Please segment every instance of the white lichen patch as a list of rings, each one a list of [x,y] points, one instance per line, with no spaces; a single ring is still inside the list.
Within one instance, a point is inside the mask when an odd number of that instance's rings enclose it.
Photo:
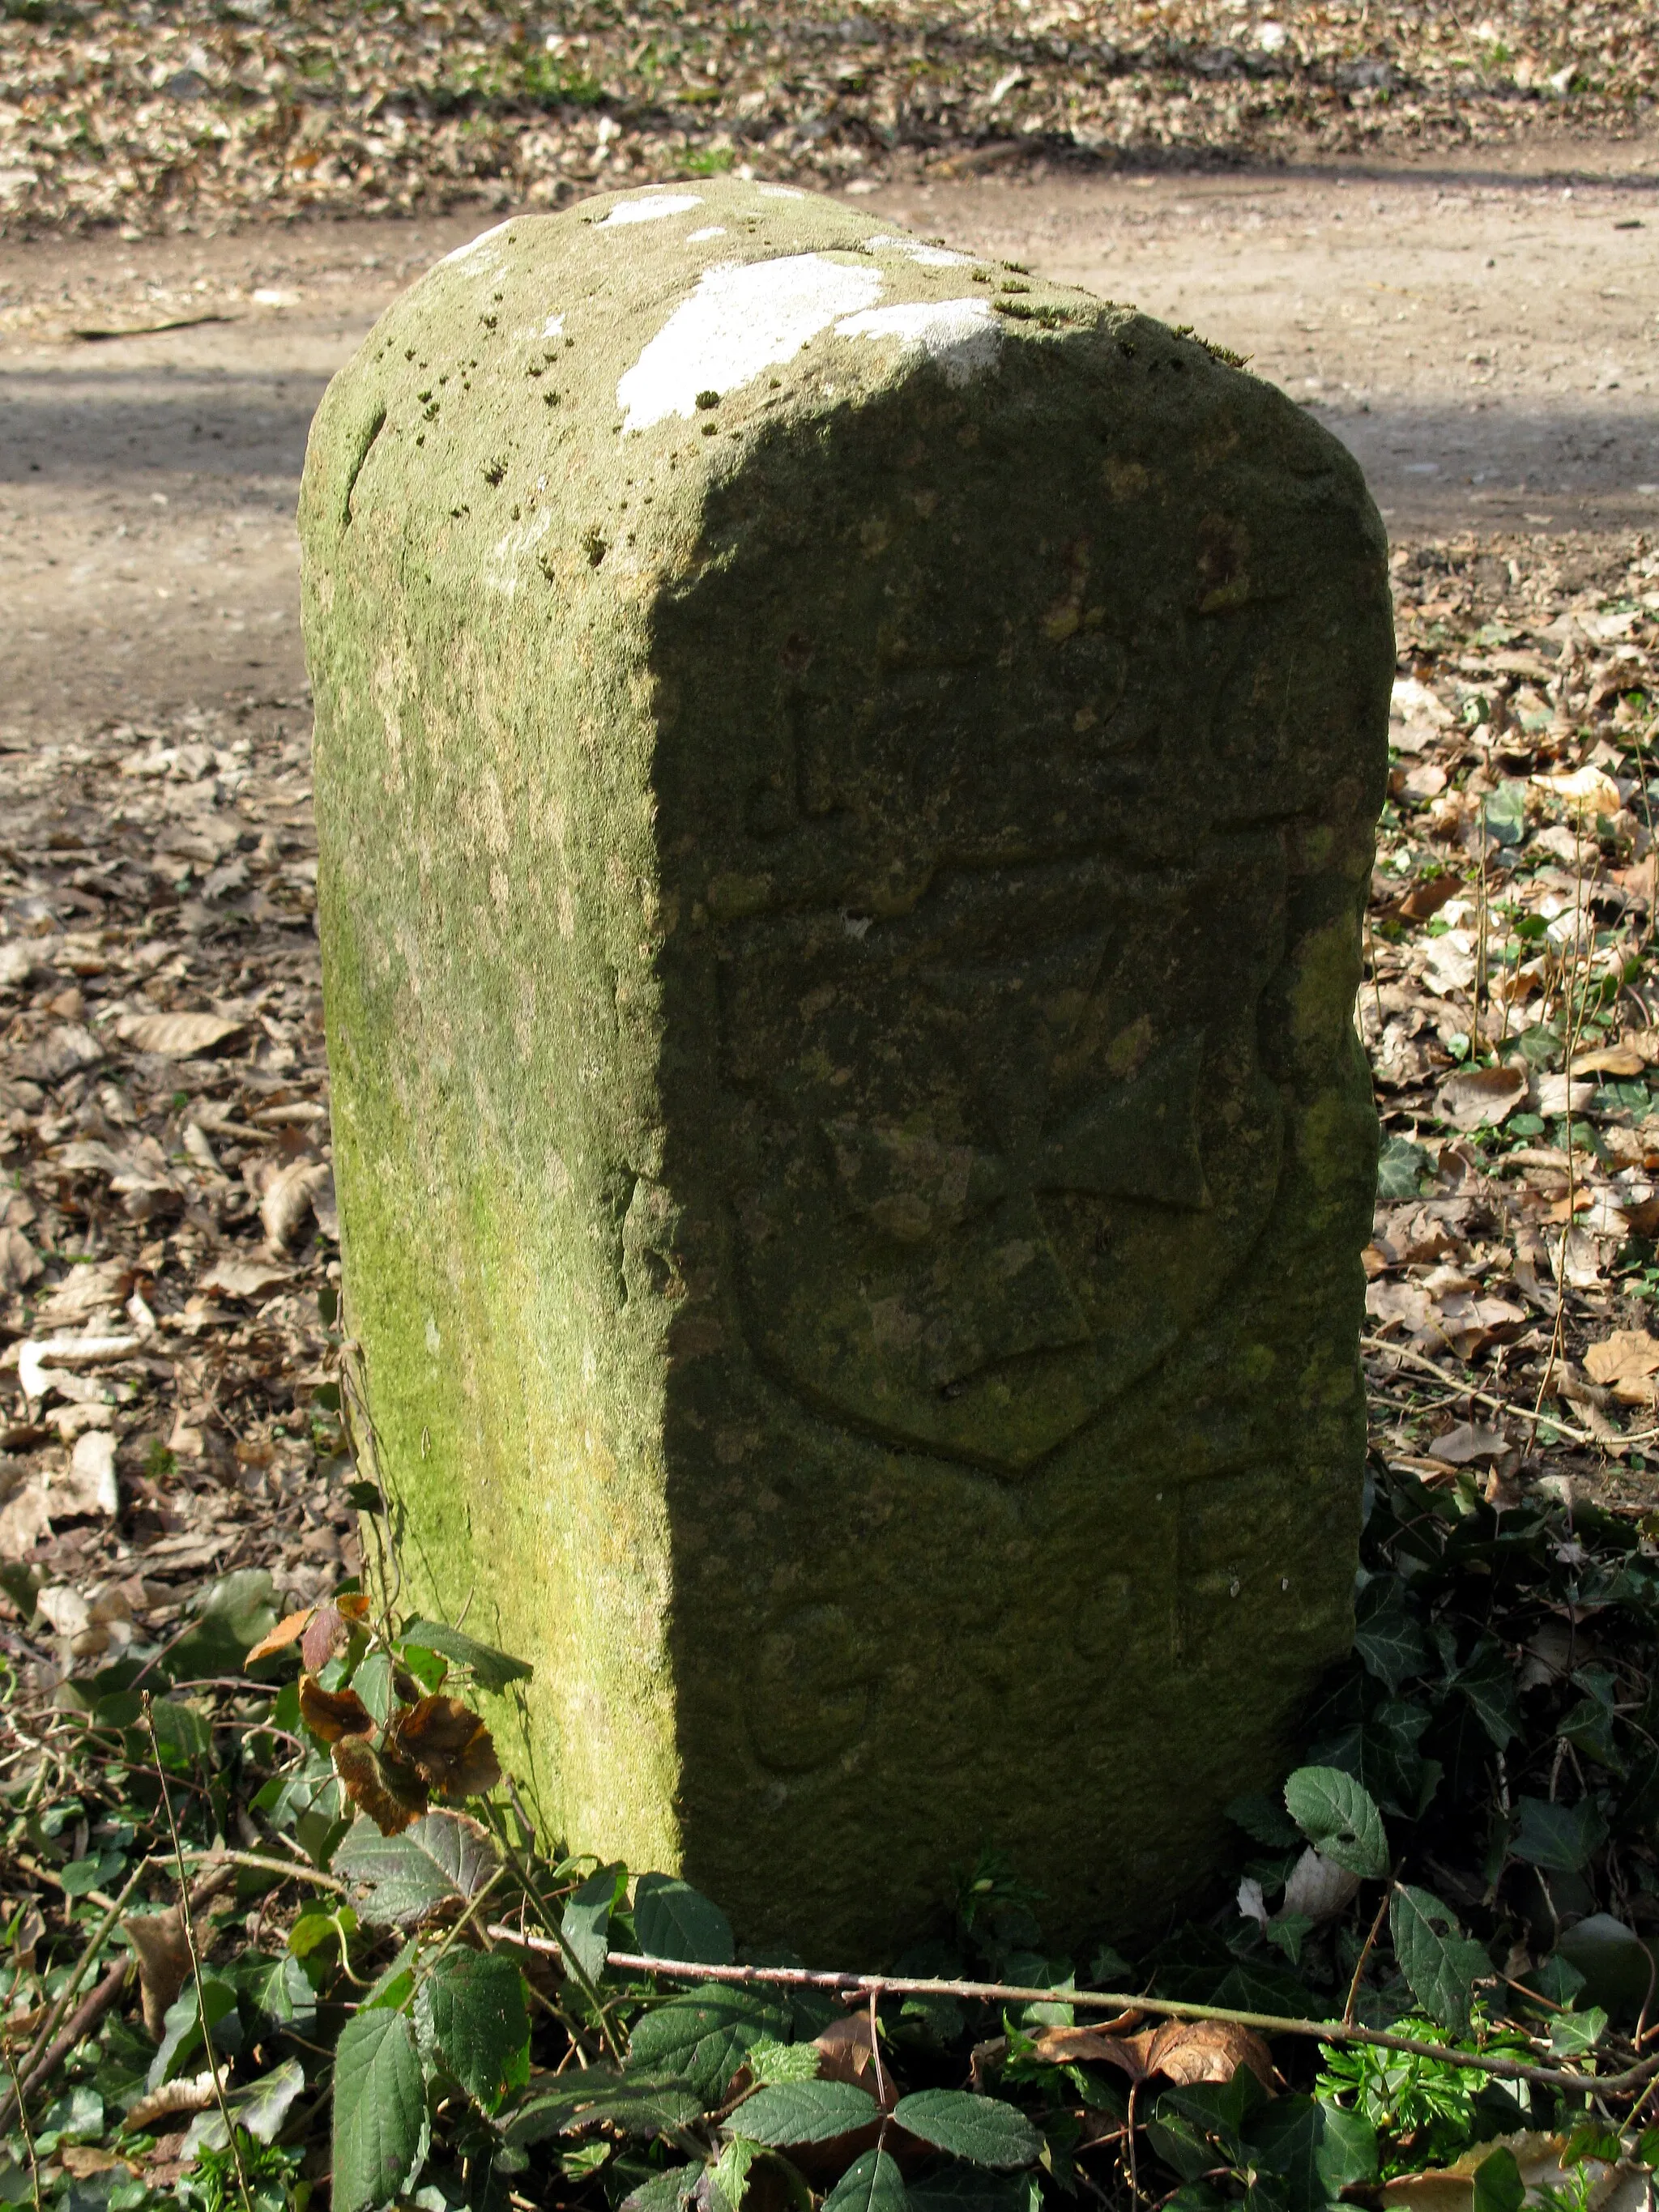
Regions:
[[[726,393],[790,361],[809,341],[842,318],[872,306],[884,283],[878,270],[849,267],[811,252],[743,265],[722,264],[704,272],[697,285],[617,383],[617,396],[626,432],[642,429],[672,416],[693,417],[699,393]]]
[[[653,222],[687,211],[702,204],[701,196],[687,194],[655,194],[639,199],[620,203],[611,208],[594,228],[604,228]]]
[[[554,337],[562,333],[566,319],[563,313],[557,313],[548,315],[539,334],[543,339]]]
[[[806,194],[799,189],[779,185],[762,184],[757,187],[757,194],[763,198],[787,199],[799,199],[805,198]]]
[[[477,252],[511,227],[511,218],[491,227],[443,257],[436,265],[442,266],[468,258]]]
[[[954,251],[928,245],[922,241],[901,234],[874,234],[865,241],[865,250],[872,253],[890,252],[902,255],[921,265],[931,266],[966,265],[969,258]]]
[[[687,234],[687,242],[702,242],[714,238],[727,235],[726,226],[715,224],[701,228]]]
[[[547,536],[552,522],[551,510],[543,510],[538,515],[505,533],[491,548],[485,566],[484,582],[487,588],[510,599],[517,593],[523,560]]]
[[[837,337],[896,339],[908,349],[923,351],[939,364],[950,383],[960,385],[996,362],[1001,332],[988,303],[974,297],[939,301],[896,304],[856,313],[836,324]]]

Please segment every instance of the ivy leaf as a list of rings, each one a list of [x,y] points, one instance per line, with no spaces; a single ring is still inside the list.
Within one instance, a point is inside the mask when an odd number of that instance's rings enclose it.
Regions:
[[[1316,2212],[1328,2203],[1329,2194],[1321,2166],[1324,2137],[1324,2110],[1310,2096],[1287,2095],[1273,2100],[1252,2121],[1248,2139],[1260,2163],[1279,2181],[1288,2212]]]
[[[607,1960],[609,1924],[624,1870],[618,1865],[605,1866],[586,1880],[566,1902],[560,1925],[560,1942],[564,1951],[590,1983],[597,1984],[604,1973]]]
[[[775,2148],[830,2141],[873,2123],[878,2113],[875,2100],[865,2089],[844,2081],[817,2080],[766,2086],[758,2089],[738,2107],[732,2124],[751,2142]]]
[[[639,1876],[635,1890],[634,1923],[641,1951],[649,1955],[692,1963],[729,1966],[735,1957],[732,1931],[725,1913],[681,1878],[650,1872]]]
[[[867,2148],[849,2166],[823,2199],[820,2212],[908,2212],[908,2199],[901,2172],[893,2159],[878,2148]]]
[[[788,2008],[743,1990],[704,1984],[646,2013],[633,2027],[628,2058],[628,2069],[645,2069],[679,2077],[703,2099],[705,2109],[720,2103],[749,2049],[759,2040],[787,2041],[793,2028]]]
[[[499,1692],[514,1680],[529,1679],[534,1671],[531,1664],[447,1626],[422,1619],[410,1622],[403,1632],[403,1641],[440,1654],[454,1662],[468,1666],[482,1689]]]
[[[1390,1929],[1396,1956],[1414,1996],[1427,2012],[1441,2024],[1460,2033],[1468,2029],[1472,1988],[1476,1980],[1492,1973],[1491,1963],[1483,1948],[1463,1936],[1459,1923],[1448,1907],[1429,1892],[1397,1883],[1390,1904]]]
[[[1516,1800],[1517,1822],[1510,1848],[1513,1856],[1550,1872],[1577,1872],[1583,1869],[1607,1838],[1607,1826],[1594,1801],[1587,1797],[1571,1808],[1526,1796]]]
[[[1003,2101],[964,2092],[936,2089],[918,2092],[900,2100],[890,2115],[895,2124],[929,2145],[980,2166],[1012,2171],[1033,2165],[1042,2153],[1042,2138],[1026,2116],[1016,2107]]]
[[[503,1954],[478,1952],[457,1945],[436,1959],[416,1997],[416,2023],[423,2043],[436,2051],[444,2066],[484,2112],[494,2113],[510,2090],[524,2087],[529,2079],[530,2026],[520,1971]]]
[[[335,2065],[331,2201],[336,2212],[363,2212],[385,2204],[409,2187],[423,2161],[429,2136],[421,2065],[411,2024],[405,2014],[381,2009],[356,2015],[346,2022],[337,2042]]]
[[[446,1903],[470,1899],[499,1869],[500,1861],[482,1826],[465,1815],[431,1811],[392,1838],[381,1835],[370,1820],[358,1820],[340,1845],[333,1859],[334,1870],[365,1889],[356,1904],[363,1919],[381,1925],[410,1925]]]
[[[1358,1608],[1354,1649],[1368,1671],[1395,1692],[1409,1678],[1421,1672],[1428,1660],[1427,1648],[1419,1626],[1407,1609],[1400,1583],[1394,1575],[1374,1578],[1361,1596]]]
[[[1389,1871],[1389,1852],[1382,1816],[1372,1797],[1352,1775],[1332,1766],[1305,1766],[1291,1773],[1284,1788],[1286,1808],[1307,1838],[1322,1856],[1346,1871],[1367,1879],[1379,1879]]]
[[[1497,1748],[1503,1751],[1521,1729],[1513,1668],[1504,1650],[1496,1638],[1484,1638],[1476,1647],[1468,1663],[1452,1677],[1452,1686],[1469,1704],[1482,1728]]]

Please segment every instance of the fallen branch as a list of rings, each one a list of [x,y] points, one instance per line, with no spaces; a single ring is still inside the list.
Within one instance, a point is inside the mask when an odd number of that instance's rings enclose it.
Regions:
[[[16,2079],[0,2100],[0,2133],[9,2129],[19,2105],[19,2086],[25,2100],[46,2082],[59,2064],[92,2030],[121,1995],[134,1962],[130,1953],[113,1963],[95,1989],[90,1993],[39,2059]]]
[[[1130,2009],[1172,2018],[1231,2022],[1270,2034],[1291,2034],[1334,2044],[1364,2044],[1540,2086],[1595,2090],[1597,2094],[1625,2094],[1659,2078],[1659,2055],[1611,2075],[1595,2075],[1531,2064],[1501,2054],[1488,2054],[1332,2021],[1318,2021],[1135,1994],[1003,1984],[998,1983],[781,1967],[708,1965],[613,1951],[605,1962],[611,1967],[680,1980],[821,1990],[847,1996],[935,1996],[1006,2003],[1046,2003],[1119,2012]],[[486,1932],[497,1940],[540,1953],[563,1957],[558,1942],[493,1923]]]

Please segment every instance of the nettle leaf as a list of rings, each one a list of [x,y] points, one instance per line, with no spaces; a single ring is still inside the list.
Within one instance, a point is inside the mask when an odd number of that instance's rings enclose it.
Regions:
[[[1468,2029],[1473,1984],[1492,1972],[1484,1948],[1462,1936],[1460,1925],[1449,1909],[1429,1892],[1397,1883],[1390,1904],[1389,1922],[1396,1957],[1417,2001],[1439,2023],[1460,2033]]]
[[[746,2061],[751,2078],[757,2085],[808,2082],[817,2078],[821,2053],[813,2041],[786,2045],[763,2039],[750,2048]]]
[[[862,2153],[844,2172],[823,2199],[820,2212],[908,2212],[909,2199],[897,2164],[884,2151],[873,2147]]]
[[[1512,1856],[1549,1872],[1577,1872],[1583,1869],[1607,1838],[1607,1825],[1592,1799],[1585,1798],[1571,1808],[1522,1796],[1516,1802],[1517,1822],[1510,1846]]]
[[[609,2066],[594,2066],[535,2092],[501,2123],[507,2142],[520,2148],[556,2135],[576,2135],[589,2126],[609,2124],[628,2135],[648,2138],[682,2128],[698,2118],[704,2106],[698,2093],[678,2079],[640,2073],[625,2075]]]
[[[731,1925],[723,1911],[682,1879],[657,1873],[641,1875],[635,1889],[634,1923],[641,1949],[648,1955],[693,1963],[725,1966],[732,1963],[736,1953]]]
[[[743,1990],[704,1984],[647,2012],[634,2025],[627,2066],[678,2076],[702,2096],[707,2109],[719,2104],[751,2045],[761,2040],[790,2040],[793,2018],[787,2006]]]
[[[677,2166],[651,2177],[624,2198],[618,2212],[678,2212],[690,2199],[704,2169],[687,2164]]]
[[[872,2124],[878,2115],[875,2100],[865,2089],[844,2081],[817,2080],[764,2086],[744,2101],[732,2117],[732,2126],[751,2141],[768,2147],[782,2148],[829,2141]]]
[[[979,2166],[1014,2171],[1033,2165],[1042,2153],[1042,2138],[1024,2112],[1006,2102],[964,2092],[938,2089],[918,2092],[900,2100],[890,2115],[895,2124],[929,2145]]]
[[[607,1960],[609,1925],[626,1872],[617,1864],[604,1867],[585,1881],[566,1902],[560,1925],[560,1942],[565,1954],[590,1983],[597,1983],[604,1973]]]
[[[346,2022],[336,2046],[331,2202],[336,2212],[364,2212],[386,2204],[410,2185],[423,2161],[429,2136],[422,2070],[412,2026],[406,2015],[381,2009],[356,2015]]]
[[[522,1974],[503,1954],[476,1952],[457,1945],[435,1960],[417,1995],[416,2019],[423,2042],[434,2051],[447,2070],[485,2113],[496,2111],[510,2090],[524,2087],[529,2078],[530,2027]]]
[[[765,2155],[762,2145],[737,2134],[728,2138],[707,2179],[710,2198],[730,2212],[738,2212],[746,2191],[750,2170],[757,2159]]]
[[[469,1667],[480,1686],[488,1691],[501,1692],[514,1680],[530,1679],[533,1672],[532,1665],[446,1625],[422,1619],[410,1622],[403,1632],[403,1641],[440,1654],[453,1662]]]
[[[1294,1771],[1285,1784],[1285,1804],[1300,1829],[1322,1856],[1348,1872],[1369,1879],[1379,1879],[1389,1871],[1389,1850],[1382,1816],[1372,1797],[1353,1777],[1334,1766],[1306,1766]]]
[[[365,1888],[356,1905],[364,1919],[379,1925],[410,1925],[446,1904],[469,1899],[499,1870],[500,1860],[482,1825],[465,1815],[430,1811],[396,1836],[384,1837],[371,1821],[360,1819],[340,1845],[332,1861],[335,1871]]]

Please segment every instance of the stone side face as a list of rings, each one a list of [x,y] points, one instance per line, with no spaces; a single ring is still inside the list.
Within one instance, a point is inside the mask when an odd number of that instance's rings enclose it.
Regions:
[[[330,390],[313,434],[302,511],[308,647],[317,694],[319,890],[348,1293],[419,1593],[538,1662],[516,1721],[543,1820],[573,1846],[685,1869],[755,1941],[789,1941],[814,1958],[882,1959],[986,1844],[1044,1890],[1056,1937],[1133,1929],[1203,1873],[1231,1796],[1271,1780],[1300,1699],[1349,1636],[1364,1425],[1356,1348],[1376,1152],[1368,1079],[1350,1020],[1394,664],[1382,526],[1344,449],[1279,394],[1133,312],[930,248],[826,200],[701,182],[504,225],[400,300]]]

